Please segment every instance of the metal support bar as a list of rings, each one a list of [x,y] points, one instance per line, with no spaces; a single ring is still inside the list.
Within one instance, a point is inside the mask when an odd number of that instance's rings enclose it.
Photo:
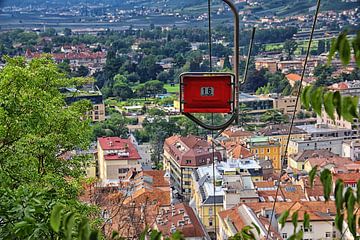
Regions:
[[[248,51],[247,60],[244,73],[243,81],[240,83],[244,83],[247,79],[248,70],[250,62],[251,55],[252,51],[253,45],[255,34],[256,28],[254,27],[253,26],[252,33],[251,37]]]
[[[183,113],[183,114],[196,123],[202,127],[209,130],[221,130],[223,131],[234,122],[238,123],[239,119],[239,85],[240,87],[239,78],[239,16],[235,4],[230,0],[221,0],[227,4],[233,13],[234,17],[234,57],[233,61],[234,67],[234,94],[233,98],[234,100],[234,108],[233,113],[230,119],[225,123],[221,125],[215,126],[209,125],[202,122],[190,113]],[[182,90],[183,92],[182,86],[180,86],[180,96],[182,96]],[[182,104],[180,104],[180,111],[182,112]],[[181,98],[180,101],[184,101]],[[212,73],[207,73],[210,74]]]
[[[239,101],[239,89],[240,85],[239,80],[239,31],[240,33],[239,26],[239,17],[236,6],[235,5],[232,1],[228,0],[221,0],[224,2],[229,6],[233,13],[234,17],[234,58],[233,62],[234,64],[235,84],[236,82],[235,89],[235,101],[236,105],[238,105]],[[240,106],[236,106],[235,111],[236,116],[235,121],[237,125],[239,121],[239,107]]]

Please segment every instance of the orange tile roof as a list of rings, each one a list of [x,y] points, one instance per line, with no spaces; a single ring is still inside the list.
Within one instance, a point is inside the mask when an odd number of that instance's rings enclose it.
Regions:
[[[348,165],[352,165],[354,163],[350,158],[344,157],[335,156],[331,157],[315,157],[307,159],[306,162],[309,162],[312,167],[316,166],[316,165],[320,168],[322,168],[330,164],[334,165],[334,167],[335,171],[342,170],[346,170],[346,166]]]
[[[275,204],[275,212],[278,218],[285,210],[290,210],[290,215],[287,221],[291,221],[291,217],[294,212],[298,211],[298,217],[299,221],[303,221],[304,217],[304,213],[307,212],[310,216],[310,221],[332,221],[336,213],[336,209],[335,202],[331,201],[327,202],[319,201],[311,201],[303,202],[296,201],[298,202],[283,202]],[[272,209],[273,203],[262,202],[264,203],[243,203],[252,209],[256,213],[260,213],[264,209]]]
[[[289,81],[300,81],[301,80],[301,76],[297,74],[291,73],[289,74],[287,74],[286,77]]]
[[[334,183],[337,179],[341,179],[345,182],[344,183],[350,184],[357,183],[360,179],[360,172],[356,172],[354,173],[337,173],[333,174],[333,179]]]
[[[253,133],[251,132],[238,129],[239,130],[226,129],[228,130],[226,130],[221,134],[230,138],[241,137],[248,137],[253,135]]]
[[[254,156],[254,154],[248,149],[240,145],[237,145],[229,151],[229,152],[233,158],[238,159],[242,158],[240,159],[248,158]]]

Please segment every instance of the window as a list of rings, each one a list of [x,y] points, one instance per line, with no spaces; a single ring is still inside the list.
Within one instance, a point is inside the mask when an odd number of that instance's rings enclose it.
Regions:
[[[119,168],[118,171],[119,174],[123,174],[127,173],[129,169],[127,168]]]
[[[191,160],[186,160],[186,164],[191,164]]]
[[[99,106],[95,105],[94,108],[94,110],[98,110],[99,108]]]
[[[213,221],[210,217],[209,220],[209,226],[213,226]]]
[[[209,215],[213,215],[213,208],[211,206],[209,209]]]
[[[270,148],[267,148],[267,153],[270,153]]]
[[[282,233],[282,237],[283,239],[287,239],[287,233]]]
[[[325,235],[326,238],[330,238],[331,236],[331,232],[326,232]]]
[[[99,113],[99,111],[94,111],[95,115],[98,115]]]
[[[310,225],[309,228],[304,228],[304,232],[312,232],[312,225]]]

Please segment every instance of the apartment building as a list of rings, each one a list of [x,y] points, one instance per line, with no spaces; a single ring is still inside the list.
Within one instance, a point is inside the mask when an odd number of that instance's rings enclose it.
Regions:
[[[325,110],[323,110],[321,116],[317,116],[317,122],[320,124],[326,124],[333,127],[341,128],[345,128],[352,131],[351,135],[356,137],[359,136],[360,132],[360,123],[358,119],[354,119],[352,123],[345,120],[341,117],[341,118],[338,117],[336,113],[335,114],[335,120],[333,120],[326,114]],[[328,88],[333,91],[338,91],[344,96],[348,95],[351,96],[360,96],[360,79],[355,81],[343,82],[334,84]],[[359,109],[360,107],[360,102],[359,104]]]
[[[217,151],[213,152],[211,144],[205,140],[199,137],[191,135],[185,137],[174,135],[174,136],[167,138],[164,143],[164,155],[163,162],[164,168],[170,175],[172,185],[178,194],[186,200],[190,200],[191,190],[191,182],[192,180],[191,175],[198,167],[202,166],[211,165],[213,161],[221,161],[222,159],[221,153]]]
[[[281,146],[281,155],[284,155],[290,129],[290,125],[288,124],[278,124],[274,125],[269,125],[263,128],[258,131],[259,134],[266,137],[270,137],[280,142]],[[308,134],[303,130],[295,126],[293,126],[291,132],[290,139],[304,139]]]
[[[288,115],[293,114],[294,110],[295,110],[297,114],[301,109],[301,103],[302,102],[298,101],[297,106],[296,103],[296,96],[281,96],[277,97],[274,97],[274,109],[275,109],[284,114]],[[296,106],[295,108],[295,104]]]
[[[255,136],[246,140],[246,146],[255,156],[259,161],[264,160],[271,160],[273,165],[274,169],[277,170],[281,169],[281,145],[279,141],[280,140],[275,139],[265,136]]]
[[[336,209],[335,202],[305,201],[303,202],[284,202],[275,205],[275,214],[272,214],[273,203],[245,203],[225,211],[219,212],[219,239],[223,239],[225,240],[234,235],[246,225],[256,224],[259,228],[260,232],[254,231],[257,239],[262,239],[267,237],[270,239],[279,239],[287,240],[294,232],[294,228],[291,217],[287,218],[283,229],[278,221],[278,219],[284,211],[289,210],[291,216],[294,212],[298,211],[298,220],[299,222],[295,231],[296,232],[303,230],[303,239],[312,239],[317,240],[321,239],[326,240],[330,240],[342,236],[336,228],[334,224]],[[304,214],[306,211],[310,217],[310,226],[307,228],[303,228]],[[272,224],[272,228],[268,235],[267,231],[270,221]]]
[[[74,102],[84,100],[88,100],[92,104],[92,108],[93,109],[88,112],[87,111],[87,116],[94,122],[104,121],[105,119],[105,105],[103,99],[102,93],[98,89],[95,91],[84,91],[73,88],[65,88],[60,90],[65,94],[65,100],[67,104],[71,104]]]
[[[140,172],[141,166],[140,162],[141,158],[137,150],[133,144],[130,139],[122,139],[118,137],[101,137],[97,139],[97,151],[98,171],[100,179],[104,185],[113,184],[118,184],[121,179],[124,179],[130,169],[135,169]]]

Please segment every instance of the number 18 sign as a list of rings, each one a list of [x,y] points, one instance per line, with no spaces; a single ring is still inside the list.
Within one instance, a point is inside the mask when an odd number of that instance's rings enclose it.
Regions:
[[[234,75],[225,73],[185,73],[180,76],[180,85],[181,111],[189,113],[230,113],[233,111],[234,93]]]

